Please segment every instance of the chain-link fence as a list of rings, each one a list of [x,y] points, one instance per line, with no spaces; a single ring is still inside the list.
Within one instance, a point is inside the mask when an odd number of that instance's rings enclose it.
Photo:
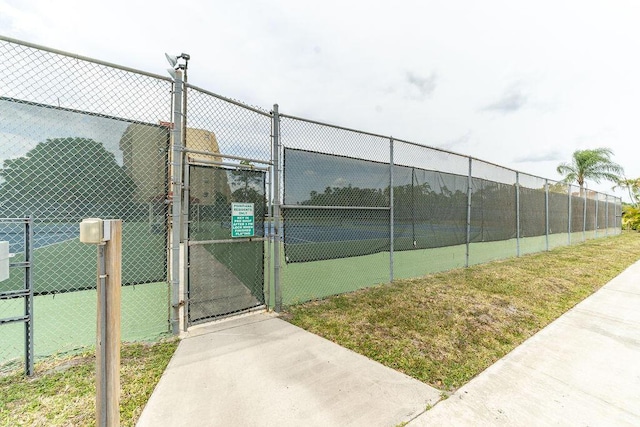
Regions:
[[[292,116],[280,115],[283,163],[283,259],[281,285],[283,304],[292,304],[404,278],[535,252],[620,232],[621,199],[523,173],[482,161],[409,142],[314,122]]]
[[[172,84],[170,80],[9,40],[0,41],[0,62],[12,65],[6,67],[0,80],[0,218],[33,216],[33,233],[34,330],[35,356],[40,357],[95,344],[96,294],[95,290],[96,248],[79,243],[79,222],[86,217],[123,218],[122,295],[122,337],[126,340],[154,337],[167,331],[168,294],[166,253],[167,243],[167,160]],[[0,327],[0,367],[22,357],[24,349],[21,329],[12,324]],[[2,225],[1,240],[8,240],[16,262],[23,258],[23,249],[18,235]],[[0,283],[0,291],[11,291],[24,287],[18,274]],[[13,301],[0,301],[0,318],[11,314]]]
[[[272,119],[269,113],[216,95],[199,88],[187,85],[185,163],[189,166],[184,177],[188,195],[182,198],[189,211],[187,234],[187,260],[189,276],[184,299],[186,306],[185,326],[219,317],[265,306],[268,293],[270,248],[266,235],[265,220],[268,216],[267,205],[270,198],[272,153],[271,133]],[[251,229],[234,234],[234,205],[251,206]]]
[[[530,253],[620,232],[621,199],[526,174],[475,159],[405,141],[280,114],[276,105],[271,113],[209,92],[186,83],[186,62],[171,79],[0,37],[0,60],[9,65],[0,78],[0,218],[33,218],[33,327],[36,358],[95,344],[96,294],[95,290],[96,248],[79,244],[78,223],[85,217],[123,218],[122,295],[122,335],[124,340],[145,339],[213,318],[263,307],[287,305],[409,277]],[[12,368],[23,356],[25,339],[21,327],[0,324],[0,370]],[[8,241],[18,263],[25,257],[22,242],[10,225],[0,225],[0,240]],[[18,274],[0,282],[0,292],[12,292],[25,286]],[[15,316],[19,309],[15,302],[0,298],[0,319]]]

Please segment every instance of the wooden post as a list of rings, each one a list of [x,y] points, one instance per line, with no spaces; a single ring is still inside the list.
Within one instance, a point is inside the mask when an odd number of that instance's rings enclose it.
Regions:
[[[122,220],[105,220],[105,243],[99,247],[98,277],[97,344],[96,352],[97,364],[96,424],[101,427],[106,426],[119,426],[120,377],[121,293],[121,262],[122,240]],[[104,256],[100,259],[101,252]]]

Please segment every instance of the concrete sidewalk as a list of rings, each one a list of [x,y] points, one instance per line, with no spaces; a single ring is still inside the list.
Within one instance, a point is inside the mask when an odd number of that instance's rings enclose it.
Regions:
[[[439,402],[440,394],[437,390],[267,314],[256,314],[192,329],[180,345],[142,414],[137,426],[302,426],[393,426],[410,420],[410,426],[549,425],[640,425],[640,260],[605,286],[468,383],[447,399]]]
[[[529,426],[565,425],[578,426],[640,425],[640,263],[639,261],[594,294],[568,312],[461,388],[454,394],[410,423],[410,427],[427,426],[485,426],[506,425]]]
[[[191,329],[187,338],[183,339],[139,419],[138,426],[321,426],[392,426],[413,419],[440,398],[440,393],[434,388],[290,324],[270,314],[260,313]]]

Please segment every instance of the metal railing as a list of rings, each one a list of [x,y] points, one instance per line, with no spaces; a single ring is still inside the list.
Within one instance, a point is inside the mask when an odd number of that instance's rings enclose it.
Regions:
[[[22,300],[23,307],[23,311],[19,314],[14,315],[10,317],[0,318],[0,326],[18,323],[24,323],[24,366],[25,374],[29,376],[33,375],[34,371],[34,329],[33,298],[34,298],[32,273],[33,269],[33,220],[30,218],[0,218],[0,224],[6,225],[10,228],[20,227],[22,230],[13,229],[10,233],[5,232],[5,236],[12,234],[17,238],[22,234],[22,256],[20,261],[12,262],[8,263],[10,268],[18,268],[23,269],[23,286],[18,289],[0,291],[0,301],[11,301]],[[11,241],[6,240],[7,247],[11,250]],[[9,258],[15,256],[15,254],[8,254]],[[0,335],[3,331],[0,328]]]

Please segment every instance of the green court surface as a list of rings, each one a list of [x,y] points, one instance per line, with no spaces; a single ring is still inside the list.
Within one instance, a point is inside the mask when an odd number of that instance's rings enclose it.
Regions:
[[[90,290],[50,295],[42,295],[34,298],[34,350],[36,359],[59,353],[74,351],[89,346],[94,346],[96,342],[96,309],[97,305],[96,290]],[[152,340],[169,331],[168,317],[169,297],[168,285],[165,281],[139,285],[122,287],[121,302],[121,325],[123,341]],[[0,372],[5,367],[23,363],[24,353],[24,323],[19,323],[0,325]],[[23,299],[0,301],[0,318],[23,314]]]
[[[97,249],[94,245],[81,244],[78,237],[35,249],[33,256],[34,317],[34,349],[36,358],[74,350],[95,344],[96,316],[96,283]],[[122,291],[122,340],[140,340],[154,338],[168,330],[168,286],[166,282],[158,282],[166,277],[166,244],[164,231],[155,229],[153,224],[124,221],[123,226],[122,271]],[[24,358],[24,323],[12,323],[0,325],[0,368],[9,361]],[[24,315],[24,298],[9,300],[0,300],[0,319]],[[18,290],[24,288],[24,270],[16,266],[10,270],[10,279],[0,283],[0,291]],[[18,262],[24,259],[20,252],[10,262]]]
[[[227,268],[246,286],[256,295],[260,293],[264,275],[266,271],[259,271],[264,256],[263,253],[265,246],[262,241],[250,242],[241,242],[237,243],[229,243],[207,244],[203,245],[205,249]],[[231,239],[231,229],[222,227],[220,221],[201,221],[191,224],[190,233],[190,240],[195,241],[204,241],[220,239]]]
[[[34,291],[38,293],[53,293],[79,289],[95,287],[95,274],[97,262],[97,250],[95,246],[83,244],[76,238],[35,249],[33,253],[34,263],[33,271]],[[166,240],[164,232],[157,233],[152,229],[153,224],[146,223],[124,222],[123,227],[122,258],[122,280],[123,284],[154,282],[165,279]],[[23,274],[16,268],[12,268],[10,279],[0,283],[0,291],[23,289]],[[23,260],[23,254],[17,254],[10,262],[18,262]]]

